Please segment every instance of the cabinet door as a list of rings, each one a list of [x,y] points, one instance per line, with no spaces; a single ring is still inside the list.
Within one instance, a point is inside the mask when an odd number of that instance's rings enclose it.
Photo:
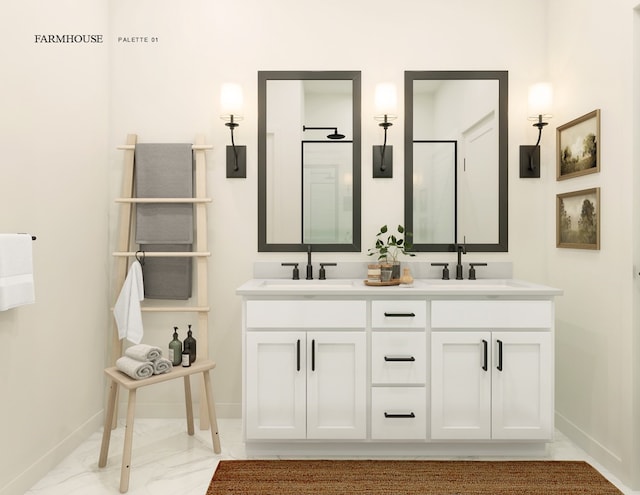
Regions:
[[[493,439],[552,439],[553,411],[553,369],[551,341],[551,334],[547,332],[493,332],[493,373],[492,385],[493,405]]]
[[[307,439],[364,439],[366,435],[366,342],[364,332],[307,332]]]
[[[431,404],[431,435],[433,439],[490,439],[491,432],[491,332],[432,332],[431,360],[432,365]]]
[[[305,357],[306,341],[304,332],[246,332],[246,435],[248,439],[297,439],[306,437],[306,386]]]

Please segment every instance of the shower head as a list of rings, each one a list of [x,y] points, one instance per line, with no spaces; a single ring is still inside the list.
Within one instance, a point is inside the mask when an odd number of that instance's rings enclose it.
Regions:
[[[345,135],[338,133],[336,128],[332,134],[327,135],[327,138],[330,139],[335,140],[344,139],[345,137]]]
[[[314,127],[304,126],[303,124],[303,131],[312,130],[333,130],[333,133],[330,134],[326,136],[328,139],[335,140],[344,139],[345,135],[338,133],[337,127]]]

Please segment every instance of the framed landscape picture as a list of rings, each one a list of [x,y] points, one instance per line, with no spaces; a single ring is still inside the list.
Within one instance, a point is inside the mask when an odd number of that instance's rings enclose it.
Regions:
[[[588,174],[600,172],[600,110],[598,109],[557,128],[556,134],[557,140],[557,181]]]
[[[567,248],[600,250],[600,188],[591,188],[557,195],[557,241],[556,245],[560,248]]]

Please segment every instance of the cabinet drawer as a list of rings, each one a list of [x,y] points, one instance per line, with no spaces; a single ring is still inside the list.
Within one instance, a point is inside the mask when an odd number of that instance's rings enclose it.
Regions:
[[[426,328],[426,301],[386,300],[382,301],[372,301],[372,328]]]
[[[393,383],[400,384],[424,384],[426,380],[426,371],[427,367],[426,356],[426,332],[412,332],[398,331],[396,332],[373,332],[372,337],[372,347],[371,351],[372,361],[372,382],[383,384]]]
[[[427,422],[426,413],[426,389],[422,387],[374,387],[372,391],[371,404],[371,438],[375,440],[393,440],[397,439],[412,440],[424,440],[426,436],[426,426]]]
[[[346,301],[334,300],[330,301],[286,300],[251,300],[246,302],[246,328],[366,328],[366,301]]]
[[[544,300],[443,300],[439,300],[431,302],[431,328],[549,328],[553,326],[553,306],[552,301]]]

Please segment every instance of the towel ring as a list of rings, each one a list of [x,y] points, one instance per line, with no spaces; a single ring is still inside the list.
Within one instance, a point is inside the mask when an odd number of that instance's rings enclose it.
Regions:
[[[138,250],[135,255],[136,260],[143,266],[144,266],[145,256],[145,252],[141,250]],[[142,258],[140,258],[140,253],[142,253]]]

